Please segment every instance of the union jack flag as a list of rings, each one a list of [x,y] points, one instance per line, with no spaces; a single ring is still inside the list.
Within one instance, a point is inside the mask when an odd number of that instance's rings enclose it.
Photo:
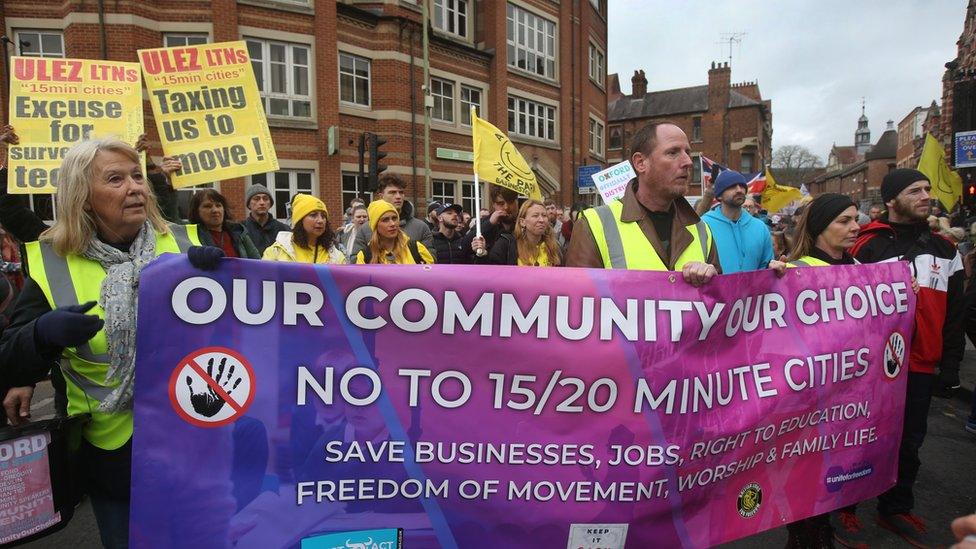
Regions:
[[[766,179],[765,170],[752,174],[748,174],[744,177],[748,180],[747,186],[749,194],[761,194],[766,186]]]
[[[700,159],[702,179],[703,189],[711,187],[712,183],[711,173],[714,165],[718,166],[720,172],[726,169],[725,167],[710,159],[703,155],[700,155]]]

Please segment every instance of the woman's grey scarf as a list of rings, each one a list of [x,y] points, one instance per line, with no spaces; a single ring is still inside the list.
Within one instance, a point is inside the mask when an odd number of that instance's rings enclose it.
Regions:
[[[155,258],[155,232],[147,219],[128,251],[124,252],[94,238],[82,256],[97,262],[105,269],[107,274],[101,286],[99,305],[105,310],[105,323],[104,330],[108,348],[109,362],[106,384],[118,381],[118,385],[101,403],[97,410],[104,412],[116,412],[131,409],[134,380],[138,288],[141,269]]]

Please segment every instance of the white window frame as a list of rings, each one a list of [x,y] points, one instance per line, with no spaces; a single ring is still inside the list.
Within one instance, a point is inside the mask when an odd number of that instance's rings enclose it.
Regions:
[[[280,41],[250,36],[243,37],[250,49],[251,43],[259,44],[262,58],[258,59],[251,55],[252,66],[256,75],[260,73],[259,84],[260,93],[268,117],[293,118],[304,120],[314,120],[315,114],[315,106],[312,96],[313,84],[312,48],[310,44]],[[285,83],[286,91],[282,92],[267,91],[271,84],[271,64],[270,54],[272,45],[285,47],[285,62],[286,72]],[[306,84],[307,94],[296,93],[296,85],[295,70],[301,67],[305,69],[307,80]],[[271,100],[283,100],[288,102],[288,114],[275,114],[271,112]],[[298,64],[295,60],[295,52],[297,48],[305,49],[306,65]],[[308,103],[308,116],[296,114],[296,104]]]
[[[438,202],[442,204],[456,202],[459,189],[459,185],[457,180],[439,178],[431,179],[431,191],[430,196],[432,202]],[[434,192],[439,184],[441,187],[441,193]],[[444,190],[448,184],[451,190],[449,194]]]
[[[590,116],[588,129],[589,137],[589,152],[601,157],[605,156],[605,137],[606,125],[598,118]]]
[[[371,200],[371,193],[366,190],[366,177],[360,178],[358,172],[346,171],[341,172],[341,182],[340,192],[342,201],[343,209],[348,208],[352,200],[356,198],[361,198],[367,206]],[[347,191],[346,186],[346,178],[353,178],[354,184],[354,191]]]
[[[510,94],[508,98],[509,132],[519,136],[551,142],[555,142],[558,131],[557,123],[558,119],[557,107],[547,104],[523,98],[519,96]],[[539,124],[540,118],[543,122],[543,134],[539,135]],[[549,122],[553,123],[550,128]]]
[[[371,95],[372,89],[371,76],[371,59],[367,58],[347,52],[338,51],[339,79],[339,99],[341,104],[350,105],[357,107],[371,107]],[[358,101],[356,94],[356,80],[365,78],[356,73],[357,62],[365,62],[366,70],[366,74],[365,79],[367,88],[366,92],[365,103]],[[353,85],[352,89],[353,101],[348,101],[343,99],[342,89],[342,80],[344,74],[353,79]],[[342,61],[343,56],[351,58],[353,65],[353,73],[343,72]]]
[[[46,29],[33,29],[26,28],[15,30],[15,37],[17,46],[14,50],[16,54],[28,57],[61,58],[65,58],[65,42],[63,32]],[[38,52],[24,52],[20,44],[24,41],[29,41],[22,35],[31,34],[37,35],[38,45]],[[60,52],[45,52],[43,48],[44,41],[42,36],[54,36],[58,38],[60,42]]]
[[[430,93],[433,103],[431,110],[431,119],[440,122],[448,124],[454,124],[456,104],[454,91],[456,86],[455,82],[440,78],[431,77],[430,82]],[[438,106],[439,104],[441,116],[437,116]],[[449,93],[444,92],[449,88]]]
[[[507,3],[507,30],[506,35],[508,58],[508,66],[544,78],[555,80],[558,70],[556,61],[559,46],[558,39],[558,23],[513,3]],[[542,73],[530,66],[530,59],[535,59],[537,63],[540,57],[542,61]],[[523,58],[523,66],[519,66],[519,59],[521,53]],[[542,43],[540,48],[539,40],[541,36]]]
[[[603,87],[605,83],[606,63],[606,55],[602,48],[590,41],[589,48],[589,61],[588,68],[589,78],[595,82],[600,86]]]
[[[466,211],[473,216],[475,216],[479,213],[474,211],[475,197],[475,185],[474,181],[461,181],[460,186],[460,202],[458,202],[462,207],[463,211]]]
[[[482,116],[482,100],[484,93],[483,89],[478,87],[462,84],[460,85],[459,100],[460,110],[459,123],[463,126],[471,126],[470,107],[475,105],[478,116]],[[471,101],[471,92],[477,93],[478,98],[477,103]],[[468,92],[468,100],[465,99],[465,92]]]
[[[63,32],[44,29],[25,29],[16,29],[14,33],[17,46],[15,50],[17,55],[28,57],[59,58],[65,58],[65,45]],[[40,194],[28,194],[28,207],[47,224],[53,224],[57,219],[57,199],[55,194],[44,195]],[[37,35],[38,47],[38,52],[21,52],[20,42],[26,41],[24,34]],[[43,39],[44,35],[55,36],[60,40],[60,52],[46,52],[43,48]],[[39,202],[45,202],[50,198],[51,216],[43,215],[42,209],[47,208]]]
[[[185,221],[188,221],[189,217],[189,205],[193,195],[198,191],[212,189],[219,191],[219,185],[212,183],[206,183],[187,187],[177,188],[175,189],[176,193],[177,207],[180,218]],[[185,200],[185,206],[187,209],[186,216],[183,215],[182,209],[184,206],[181,197]]]
[[[291,217],[291,201],[296,194],[303,193],[317,196],[317,184],[315,170],[296,168],[282,168],[277,171],[247,176],[247,185],[245,189],[256,183],[262,184],[270,191],[274,201],[272,216],[276,219],[289,221]],[[279,185],[277,175],[282,173],[288,174],[287,186]],[[298,175],[309,175],[309,185],[299,185]],[[287,200],[281,200],[282,197],[278,196],[278,192],[288,192]]]
[[[470,4],[468,0],[433,0],[433,9],[432,24],[438,31],[458,37],[467,40],[469,33],[469,26],[471,18]],[[452,25],[455,30],[449,30]],[[463,6],[463,10],[459,8]]]
[[[197,45],[210,43],[210,38],[208,34],[204,33],[163,33],[163,47],[176,47]],[[204,40],[202,42],[196,41],[200,39]],[[190,43],[191,39],[195,42]]]

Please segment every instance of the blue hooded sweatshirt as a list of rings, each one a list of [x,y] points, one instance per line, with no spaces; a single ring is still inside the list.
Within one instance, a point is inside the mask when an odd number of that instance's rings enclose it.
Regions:
[[[767,226],[744,210],[738,221],[734,222],[724,217],[720,205],[706,213],[703,218],[711,230],[716,245],[723,274],[765,269],[773,258],[773,251],[771,235]]]

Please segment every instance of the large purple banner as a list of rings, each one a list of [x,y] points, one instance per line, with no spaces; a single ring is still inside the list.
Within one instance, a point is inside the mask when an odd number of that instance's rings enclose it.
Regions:
[[[908,269],[900,263],[845,267],[792,269],[780,280],[771,272],[719,276],[700,290],[683,283],[680,274],[579,269],[452,266],[320,266],[227,259],[216,272],[194,270],[181,256],[165,256],[144,270],[140,292],[130,535],[135,547],[366,547],[384,549],[399,547],[704,547],[732,540],[875,496],[894,483],[915,301]]]

